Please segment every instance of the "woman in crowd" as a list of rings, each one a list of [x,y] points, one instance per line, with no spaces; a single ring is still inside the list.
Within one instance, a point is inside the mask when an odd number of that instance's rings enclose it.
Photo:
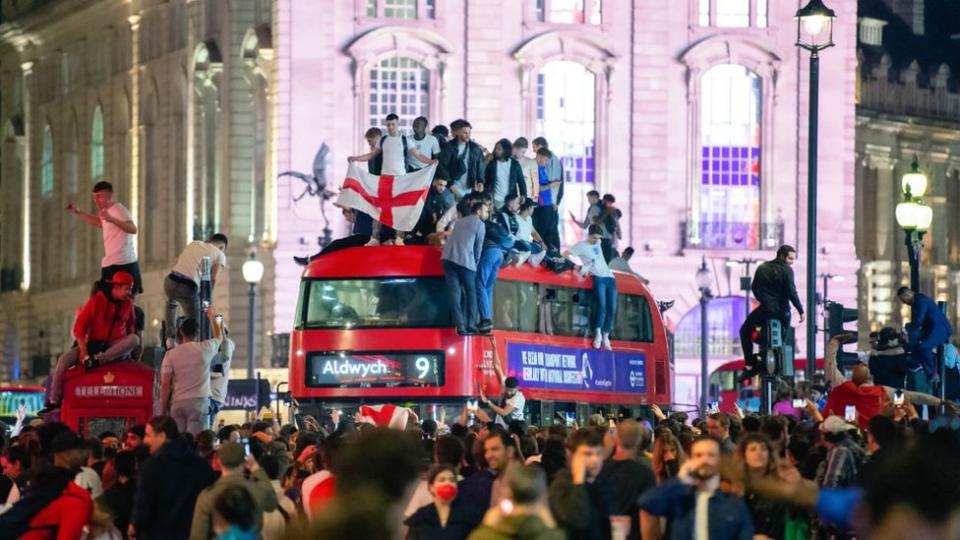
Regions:
[[[747,483],[757,479],[778,477],[778,461],[776,452],[770,441],[765,435],[758,433],[747,433],[741,439],[738,446],[737,455],[743,467]],[[742,497],[747,505],[754,523],[755,535],[761,535],[776,539],[784,538],[787,510],[782,503],[769,500],[747,489]]]
[[[664,429],[659,431],[656,437],[653,456],[653,464],[654,474],[658,484],[660,484],[672,478],[676,477],[681,465],[686,461],[686,455],[678,439],[668,430]]]
[[[433,468],[428,477],[429,490],[433,497],[433,502],[420,508],[404,522],[409,529],[407,540],[461,540],[467,537],[471,529],[462,505],[457,499],[457,472],[454,467],[447,465],[438,465]]]

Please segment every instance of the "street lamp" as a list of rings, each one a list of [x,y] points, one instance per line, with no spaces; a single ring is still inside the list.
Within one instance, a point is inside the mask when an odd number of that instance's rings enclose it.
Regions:
[[[933,217],[932,208],[926,205],[921,198],[925,193],[928,185],[928,178],[920,172],[917,158],[915,155],[911,167],[911,171],[903,176],[901,184],[904,196],[903,202],[897,205],[895,212],[897,222],[905,232],[905,244],[908,250],[908,258],[910,266],[910,287],[916,293],[920,290],[919,267],[924,235],[931,225]]]
[[[707,409],[707,404],[709,385],[708,342],[708,305],[712,294],[710,290],[710,286],[712,282],[712,274],[703,257],[700,268],[697,270],[695,280],[700,293],[701,325],[700,345],[701,361],[701,384],[699,405],[701,417],[705,417]]]
[[[262,262],[256,259],[255,253],[251,252],[248,260],[243,263],[242,268],[243,279],[249,284],[249,300],[248,304],[249,308],[248,321],[248,350],[247,379],[254,379],[255,316],[256,286],[262,279],[264,272],[264,266]]]
[[[796,13],[797,25],[797,47],[810,51],[808,145],[807,240],[806,304],[809,309],[816,304],[816,273],[817,205],[817,169],[819,82],[819,52],[834,45],[832,38],[832,28],[835,12],[824,5],[822,0],[811,0]],[[816,359],[816,317],[807,317],[806,348],[808,358]],[[806,380],[814,380],[815,361],[808,361],[806,367]]]

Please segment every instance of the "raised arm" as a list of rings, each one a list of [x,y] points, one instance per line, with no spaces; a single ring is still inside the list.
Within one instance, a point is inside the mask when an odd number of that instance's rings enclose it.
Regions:
[[[841,371],[837,368],[837,355],[839,348],[842,335],[830,338],[824,360],[825,377],[833,389],[847,381]]]
[[[115,225],[126,233],[135,235],[138,231],[136,224],[131,220],[125,220],[125,221],[117,219],[104,210],[100,212],[100,220],[108,222]]]
[[[356,156],[352,156],[348,157],[348,163],[357,162],[364,162],[369,161],[377,156],[381,153],[381,149],[379,147],[364,154]]]
[[[101,220],[98,216],[84,212],[78,208],[72,203],[68,203],[65,209],[69,212],[81,218],[81,219],[89,224],[102,229],[102,224]]]

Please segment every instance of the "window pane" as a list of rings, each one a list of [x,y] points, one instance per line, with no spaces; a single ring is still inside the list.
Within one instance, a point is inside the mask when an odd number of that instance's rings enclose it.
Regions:
[[[494,324],[497,329],[525,332],[538,332],[538,320],[539,288],[538,284],[505,280],[498,280],[495,285],[494,294]]]
[[[699,22],[700,26],[710,26],[710,0],[700,0],[699,11]]]
[[[536,0],[536,20],[540,22],[545,22],[545,0]]]
[[[600,25],[602,21],[602,0],[593,0],[591,10],[589,21],[591,25]]]
[[[446,294],[435,294],[446,289],[443,277],[422,278],[357,279],[335,280],[311,280],[307,291],[305,328],[394,327],[447,327],[451,325],[449,309]]]
[[[759,244],[759,197],[761,157],[761,80],[755,73],[740,65],[726,64],[713,67],[703,76],[701,88],[701,213],[700,236],[705,248],[735,248],[756,249]]]
[[[369,17],[377,17],[377,4],[376,0],[368,0],[367,2],[366,15]]]
[[[102,179],[104,172],[104,145],[103,122],[103,117],[101,108],[97,106],[94,111],[91,132],[91,147],[90,151],[91,167],[91,178],[94,183]]]
[[[417,0],[383,0],[384,17],[388,18],[409,19],[417,19]]]
[[[430,72],[413,59],[404,57],[392,57],[384,60],[370,71],[370,110],[369,125],[375,127],[381,126],[387,114],[394,113],[399,116],[401,128],[409,129],[414,119],[419,116],[429,116],[429,82]]]
[[[768,23],[767,21],[768,17],[767,8],[768,0],[756,0],[757,4],[756,20],[755,25],[760,28],[765,28]]]
[[[750,27],[750,0],[716,0],[717,11],[716,22],[717,26],[724,27]]]
[[[425,0],[425,17],[429,19],[434,19],[436,15],[435,4],[435,0]]]
[[[54,187],[54,165],[52,136],[50,127],[46,126],[43,131],[42,138],[41,171],[41,195],[46,196],[52,194]]]
[[[548,22],[564,24],[565,23],[584,23],[584,0],[551,0],[549,9]]]

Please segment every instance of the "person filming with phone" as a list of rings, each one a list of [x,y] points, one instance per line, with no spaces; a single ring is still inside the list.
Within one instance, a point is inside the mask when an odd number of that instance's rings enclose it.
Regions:
[[[191,317],[183,321],[179,328],[177,346],[166,353],[161,364],[161,384],[160,403],[162,413],[170,415],[175,421],[180,432],[188,432],[194,435],[202,431],[210,428],[211,373],[213,360],[219,351],[223,339],[222,318],[217,316],[211,305],[207,311],[213,334],[213,338],[199,342],[200,325],[198,320]]]
[[[493,368],[500,382],[501,390],[501,396],[498,403],[494,403],[484,395],[483,391],[479,388],[479,400],[490,408],[495,414],[495,422],[505,427],[513,420],[524,421],[524,413],[525,397],[519,389],[519,382],[517,378],[505,376],[497,351],[495,338],[491,336],[493,356],[492,360]]]

